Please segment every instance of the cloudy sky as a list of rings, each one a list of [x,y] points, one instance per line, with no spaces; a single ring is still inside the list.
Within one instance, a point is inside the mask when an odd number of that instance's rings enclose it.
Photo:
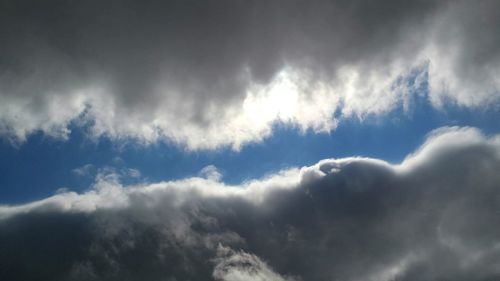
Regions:
[[[463,280],[488,281],[500,279],[500,42],[500,1],[366,0],[177,0],[151,1],[1,0],[0,5],[0,280],[10,280],[321,281]]]

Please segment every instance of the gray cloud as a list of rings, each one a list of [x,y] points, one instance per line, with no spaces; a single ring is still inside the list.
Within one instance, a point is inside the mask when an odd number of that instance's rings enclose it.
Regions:
[[[290,170],[235,186],[228,186],[212,178],[194,178],[136,186],[122,187],[114,176],[101,177],[89,191],[83,194],[63,193],[41,201],[19,206],[0,206],[0,278],[4,280],[157,280],[469,280],[493,280],[500,277],[500,229],[497,225],[500,194],[500,136],[486,137],[473,128],[443,128],[432,133],[422,147],[396,166],[377,159],[353,158],[323,160],[314,166]]]
[[[431,101],[437,106],[448,99],[465,106],[481,106],[497,100],[499,91],[498,6],[497,1],[483,1],[479,4],[463,1],[385,1],[379,4],[368,1],[132,1],[52,1],[41,3],[29,0],[1,2],[0,53],[0,134],[17,142],[39,130],[56,137],[67,137],[69,123],[90,125],[89,134],[94,137],[133,138],[146,142],[165,139],[192,149],[209,149],[231,144],[235,149],[248,142],[261,140],[271,133],[273,122],[288,122],[305,130],[332,131],[339,120],[332,117],[336,111],[342,116],[380,114],[408,101],[408,96],[428,78]],[[419,78],[414,86],[403,81],[416,73]]]

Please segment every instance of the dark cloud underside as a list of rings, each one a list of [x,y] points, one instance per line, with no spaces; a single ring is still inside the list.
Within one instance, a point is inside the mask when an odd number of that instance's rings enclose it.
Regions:
[[[499,278],[500,246],[497,209],[500,205],[500,148],[497,139],[486,139],[475,130],[454,128],[435,133],[417,153],[398,166],[371,159],[324,160],[315,166],[303,169],[298,183],[279,180],[266,182],[260,189],[221,186],[212,180],[192,179],[143,187],[131,193],[120,186],[102,192],[91,200],[105,204],[115,200],[110,207],[99,207],[94,211],[78,211],[78,204],[84,204],[85,200],[62,194],[64,204],[77,209],[63,211],[56,201],[48,201],[37,207],[22,207],[0,222],[0,277],[4,280],[27,280],[35,278],[46,280],[337,280],[493,280]],[[127,198],[126,204],[119,203],[123,195]]]

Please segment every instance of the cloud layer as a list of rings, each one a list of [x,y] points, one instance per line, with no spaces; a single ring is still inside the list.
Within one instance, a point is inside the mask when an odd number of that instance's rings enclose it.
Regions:
[[[492,280],[500,278],[500,229],[497,222],[500,203],[500,136],[486,137],[475,128],[441,128],[431,133],[424,145],[399,164],[393,165],[377,159],[353,158],[323,160],[313,166],[289,170],[235,186],[228,186],[211,176],[215,172],[212,166],[206,178],[197,177],[174,181],[124,187],[114,174],[100,175],[92,189],[83,194],[61,193],[47,199],[23,205],[0,207],[0,279],[5,280],[219,280],[229,281],[250,280],[388,280]]]
[[[242,1],[238,0],[206,1],[50,1],[43,4],[33,0],[7,1],[0,3],[0,53],[0,135],[15,141],[24,141],[29,134],[39,131],[55,137],[67,138],[71,125],[84,126],[92,137],[106,136],[116,139],[135,139],[147,143],[162,139],[193,149],[211,149],[228,145],[236,149],[245,143],[259,141],[272,133],[272,123],[285,122],[302,130],[331,131],[343,117],[385,113],[399,106],[410,106],[413,94],[429,87],[429,99],[436,107],[448,100],[463,106],[478,107],[498,101],[500,82],[499,6],[498,1],[429,1],[425,0],[372,2],[363,0],[351,1]]]

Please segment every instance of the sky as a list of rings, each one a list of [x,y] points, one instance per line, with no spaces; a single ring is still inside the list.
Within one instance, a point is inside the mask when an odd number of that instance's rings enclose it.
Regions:
[[[53,0],[5,0],[0,2],[0,243],[0,280],[212,280],[216,281],[427,280],[495,280],[500,278],[500,229],[497,225],[500,205],[500,75],[500,4],[496,1],[454,1],[282,0],[260,1],[236,0],[95,1]]]

